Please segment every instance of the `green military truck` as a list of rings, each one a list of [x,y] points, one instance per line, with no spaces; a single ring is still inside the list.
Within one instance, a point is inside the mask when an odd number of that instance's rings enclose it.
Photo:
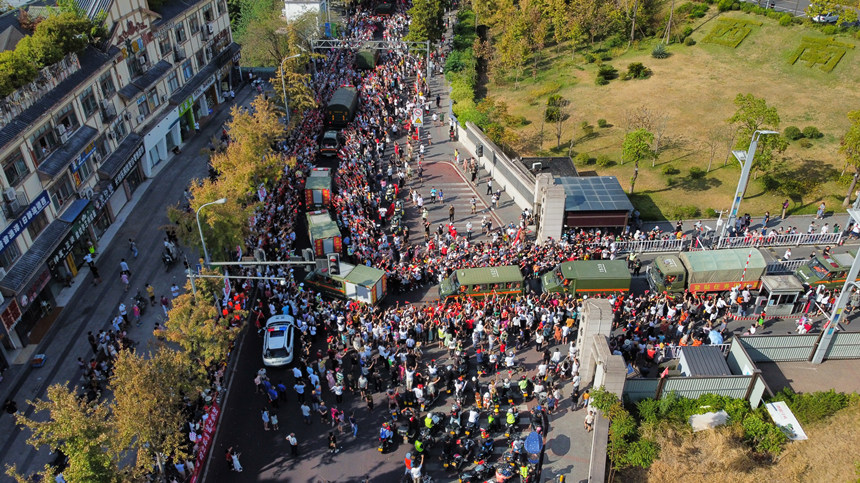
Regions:
[[[645,274],[652,291],[675,293],[687,290],[693,292],[716,292],[729,291],[736,285],[743,285],[751,289],[758,289],[767,266],[765,259],[758,249],[745,249],[712,250],[691,252],[683,252],[678,255],[659,255],[647,269]]]
[[[495,295],[512,295],[524,293],[525,287],[525,280],[518,266],[501,266],[499,267],[490,267],[463,269],[457,270],[443,280],[440,285],[439,290],[440,298],[444,298],[456,296],[481,297]]]
[[[854,253],[840,253],[838,254],[818,254],[796,270],[795,276],[803,283],[812,287],[816,287],[822,285],[828,288],[839,287],[840,289],[845,282],[849,271],[854,261]]]
[[[580,260],[564,262],[560,264],[554,269],[544,274],[541,278],[543,292],[548,293],[563,292],[573,294],[579,293],[583,294],[616,292],[629,293],[632,278],[624,260]]]
[[[319,292],[335,298],[355,300],[369,304],[375,305],[384,299],[387,294],[387,279],[385,271],[363,265],[354,265],[344,262],[339,262],[339,273],[335,275],[330,274],[327,270],[315,269],[305,277],[304,282]]]

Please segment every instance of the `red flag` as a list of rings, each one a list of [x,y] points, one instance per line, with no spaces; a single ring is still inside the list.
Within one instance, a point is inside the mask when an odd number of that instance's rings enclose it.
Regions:
[[[667,377],[669,373],[669,369],[670,368],[666,367],[663,372],[662,372],[660,377],[663,378]]]

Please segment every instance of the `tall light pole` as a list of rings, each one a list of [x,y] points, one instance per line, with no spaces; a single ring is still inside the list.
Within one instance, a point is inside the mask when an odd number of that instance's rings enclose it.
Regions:
[[[281,72],[282,88],[285,106],[286,118],[286,124],[289,125],[290,121],[290,114],[288,104],[288,100],[286,91],[285,78],[285,72],[284,65],[287,60],[293,59],[301,56],[301,54],[294,54],[296,55],[286,57],[282,60],[280,68],[281,68]]]
[[[226,198],[222,198],[202,205],[196,210],[196,218],[198,226],[202,247],[204,255],[204,261],[207,268],[210,266],[210,260],[208,252],[206,247],[199,216],[201,210],[205,207],[211,205],[220,204],[224,204],[228,201]]]
[[[749,147],[747,151],[735,150],[732,153],[741,165],[742,170],[735,195],[725,223],[722,228],[720,239],[721,243],[728,233],[729,227],[734,226],[736,222],[738,210],[747,185],[757,146],[759,140],[762,135],[779,134],[777,131],[767,130],[756,130],[753,134]]]

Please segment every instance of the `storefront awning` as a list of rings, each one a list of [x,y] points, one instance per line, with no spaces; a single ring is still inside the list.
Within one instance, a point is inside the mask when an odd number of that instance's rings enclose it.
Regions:
[[[179,105],[189,97],[222,67],[228,64],[236,53],[240,51],[240,47],[237,43],[232,43],[220,53],[208,64],[195,75],[195,76],[170,98],[170,104]]]
[[[138,133],[130,133],[119,145],[115,151],[110,155],[107,158],[98,169],[101,178],[111,180],[119,173],[125,165],[132,157],[137,155],[136,151],[138,147],[142,147],[143,139]],[[143,154],[141,150],[140,156],[137,156],[138,161]]]
[[[53,178],[59,174],[70,165],[74,158],[89,144],[93,141],[98,134],[98,130],[87,125],[83,125],[60,147],[48,156],[43,162],[39,164],[37,169],[40,174],[46,175],[49,179]]]
[[[47,258],[56,248],[71,229],[71,225],[64,221],[57,219],[47,226],[33,244],[11,268],[7,270],[7,274],[0,282],[0,289],[13,293],[17,295],[26,287],[28,287],[32,280],[40,274],[44,269]]]
[[[71,206],[66,210],[60,218],[60,220],[71,224],[71,228],[61,244],[57,247],[47,261],[48,266],[51,270],[55,269],[72,250],[75,243],[83,237],[87,232],[86,230],[95,218],[96,214],[96,210],[94,205],[89,199],[81,199],[73,202]]]

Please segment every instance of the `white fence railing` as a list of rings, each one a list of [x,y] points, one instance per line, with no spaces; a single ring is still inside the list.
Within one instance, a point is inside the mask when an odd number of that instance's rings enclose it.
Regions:
[[[842,238],[842,233],[829,233],[825,234],[802,234],[780,235],[733,237],[729,237],[716,241],[714,248],[739,248],[769,246],[787,246],[810,245],[838,245]]]
[[[807,259],[795,259],[797,260],[779,261],[772,262],[767,265],[766,273],[770,275],[787,274],[794,273],[796,269],[808,261]]]

